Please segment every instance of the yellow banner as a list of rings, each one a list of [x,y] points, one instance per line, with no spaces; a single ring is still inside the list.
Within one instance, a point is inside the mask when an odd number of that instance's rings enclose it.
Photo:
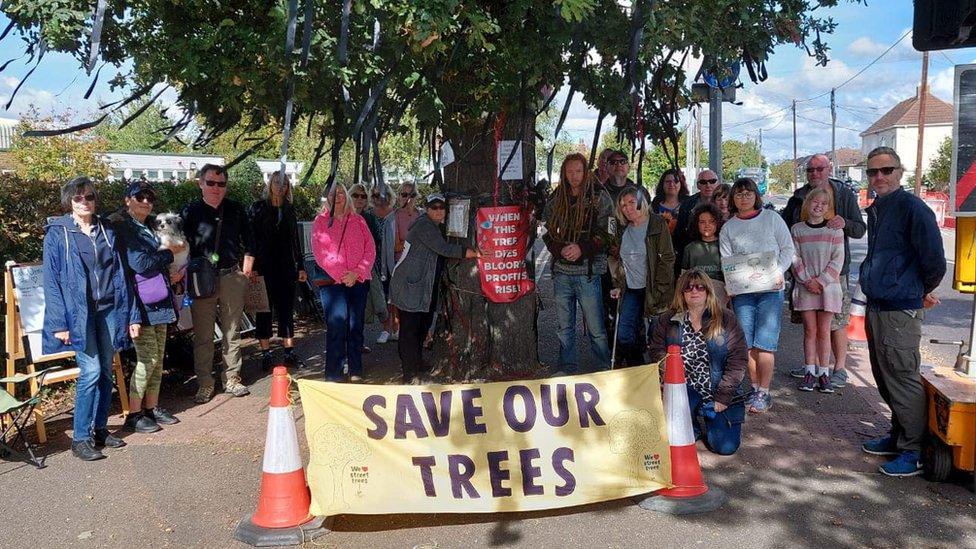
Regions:
[[[651,365],[590,374],[541,380],[459,385],[399,386],[343,384],[298,380],[311,459],[307,471],[312,496],[313,515],[407,513],[464,513],[525,511],[572,506],[638,495],[671,485],[669,451],[657,366]]]

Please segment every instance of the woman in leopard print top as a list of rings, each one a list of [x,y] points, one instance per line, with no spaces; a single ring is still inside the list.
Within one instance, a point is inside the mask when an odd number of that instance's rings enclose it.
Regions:
[[[691,269],[680,276],[675,284],[676,292],[669,310],[657,318],[649,338],[649,354],[652,361],[657,361],[664,357],[668,345],[679,345],[685,369],[689,399],[697,438],[703,438],[707,448],[717,454],[730,455],[738,449],[745,412],[744,404],[736,398],[747,369],[748,353],[743,333],[732,311],[719,305],[708,275],[699,269]]]

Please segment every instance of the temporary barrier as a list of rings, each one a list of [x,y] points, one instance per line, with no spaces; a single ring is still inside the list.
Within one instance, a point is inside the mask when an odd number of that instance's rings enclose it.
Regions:
[[[867,342],[865,327],[866,298],[858,282],[854,287],[851,297],[851,303],[847,333],[848,341]]]
[[[726,501],[726,496],[722,491],[705,485],[698,458],[683,362],[678,345],[669,345],[665,365],[664,390],[664,407],[667,420],[672,472],[671,476],[673,487],[660,490],[638,503],[644,509],[674,514],[687,514],[707,512],[717,509]]]
[[[277,366],[273,373],[267,433],[263,463],[263,471],[257,511],[251,516],[241,521],[235,532],[235,539],[256,546],[295,545],[328,532],[323,526],[324,517],[314,518],[309,513],[310,495],[299,451],[295,422],[291,414],[288,392],[289,378],[286,366]]]

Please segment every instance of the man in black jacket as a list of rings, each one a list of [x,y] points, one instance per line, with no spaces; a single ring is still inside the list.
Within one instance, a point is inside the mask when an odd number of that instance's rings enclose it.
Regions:
[[[813,188],[822,188],[831,192],[834,199],[834,217],[828,221],[827,226],[834,229],[842,229],[844,234],[844,261],[840,276],[843,293],[843,307],[841,313],[835,314],[831,324],[831,345],[835,362],[831,380],[832,386],[836,388],[844,387],[847,381],[846,360],[848,340],[846,328],[848,324],[851,299],[848,283],[851,258],[849,242],[850,238],[862,238],[868,229],[857,202],[857,198],[842,181],[830,178],[832,163],[826,154],[816,154],[808,162],[806,168],[807,184],[796,190],[784,209],[782,215],[789,228],[800,221],[800,215],[804,199]],[[790,371],[792,377],[802,378],[806,369],[802,366]]]
[[[227,170],[223,166],[207,164],[199,171],[199,183],[203,198],[187,205],[181,213],[190,250],[190,258],[205,258],[213,263],[219,274],[218,291],[212,297],[194,299],[191,305],[194,331],[194,364],[199,388],[194,401],[199,404],[209,401],[214,391],[213,364],[215,323],[219,311],[222,333],[222,348],[225,367],[223,374],[225,392],[237,397],[246,396],[250,392],[241,382],[240,324],[244,306],[244,296],[254,263],[252,229],[245,210],[240,203],[226,198]]]

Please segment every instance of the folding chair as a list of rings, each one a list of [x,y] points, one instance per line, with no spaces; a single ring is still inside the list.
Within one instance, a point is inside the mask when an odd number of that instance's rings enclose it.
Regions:
[[[18,400],[4,389],[0,387],[0,417],[2,428],[0,435],[0,459],[9,454],[13,454],[30,463],[39,469],[46,467],[42,460],[38,459],[23,432],[28,420],[46,393],[44,389],[44,378],[51,372],[61,368],[50,368],[45,370],[26,374],[20,373],[0,379],[0,383],[21,383],[37,377],[38,391],[28,399],[24,401]],[[26,454],[14,448],[19,443],[25,448]],[[8,444],[7,437],[10,432],[15,433]]]

